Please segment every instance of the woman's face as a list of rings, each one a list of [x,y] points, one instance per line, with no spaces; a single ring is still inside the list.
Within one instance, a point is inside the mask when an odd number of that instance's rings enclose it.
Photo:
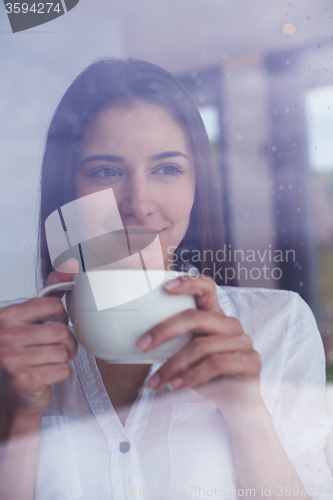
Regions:
[[[133,238],[140,239],[148,227],[158,232],[165,268],[172,263],[172,253],[167,249],[177,247],[185,235],[189,225],[190,215],[194,201],[195,189],[195,173],[190,148],[186,134],[183,129],[169,114],[163,107],[138,102],[130,108],[124,107],[108,108],[99,113],[85,131],[76,176],[76,194],[78,198],[103,190],[112,188],[123,225],[127,228],[133,228]]]

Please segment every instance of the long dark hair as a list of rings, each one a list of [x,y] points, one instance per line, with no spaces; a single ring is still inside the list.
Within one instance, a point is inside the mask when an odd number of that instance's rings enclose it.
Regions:
[[[220,192],[211,153],[209,141],[199,112],[185,88],[175,77],[165,70],[148,62],[132,59],[121,60],[110,58],[105,58],[92,64],[77,77],[65,93],[54,114],[48,131],[42,167],[41,184],[41,203],[39,227],[39,256],[42,278],[44,283],[49,273],[53,270],[47,247],[45,231],[45,219],[54,211],[75,198],[75,190],[74,173],[83,132],[88,124],[103,108],[115,106],[132,106],[137,100],[164,107],[176,121],[186,130],[190,143],[196,176],[196,192],[188,230],[176,253],[175,266],[180,269],[182,249],[186,249],[186,257],[200,271],[213,277],[218,284],[223,284],[221,277],[214,272],[214,268],[221,269],[221,262],[216,261],[217,251],[223,249],[223,223]],[[205,257],[209,255],[208,263]]]

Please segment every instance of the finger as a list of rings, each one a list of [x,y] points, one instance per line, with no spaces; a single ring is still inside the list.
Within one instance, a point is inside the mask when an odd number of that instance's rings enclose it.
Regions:
[[[49,274],[45,287],[51,285],[58,283],[72,281],[79,272],[79,264],[77,260],[72,257],[64,262],[54,271]]]
[[[21,371],[29,368],[44,365],[68,363],[68,351],[65,345],[61,344],[56,344],[51,346],[40,346],[28,348],[23,351],[13,351],[2,357],[0,361],[0,368],[11,376]]]
[[[63,323],[54,322],[35,325],[26,325],[17,327],[14,329],[8,329],[1,332],[0,339],[0,353],[5,356],[7,352],[19,351],[25,348],[29,348],[34,346],[53,345],[61,344],[65,346],[67,350],[69,359],[74,359],[77,353],[77,342],[74,336],[67,326]]]
[[[18,372],[12,379],[12,384],[15,390],[19,394],[34,395],[41,391],[46,387],[56,383],[68,380],[72,375],[71,369],[68,363],[45,365],[35,367],[30,367],[25,370]]]
[[[56,297],[48,297],[44,298],[35,298],[20,304],[13,304],[0,310],[0,328],[12,327],[16,325],[31,323],[30,324],[47,321],[51,321],[62,322],[67,324],[68,318],[63,305],[60,299]]]
[[[215,283],[212,278],[205,276],[183,276],[173,280],[168,281],[164,286],[165,290],[171,294],[189,294],[194,295],[198,309],[200,309],[224,315],[223,311],[220,307],[218,302]]]
[[[50,273],[46,282],[44,288],[48,286],[60,283],[69,282],[74,281],[75,277],[79,272],[79,264],[77,260],[73,258],[70,258],[59,266],[56,270]],[[66,292],[60,290],[58,291],[53,291],[52,295],[61,299]]]
[[[196,333],[210,335],[230,335],[243,333],[242,327],[239,321],[234,318],[213,314],[209,312],[195,309],[189,309],[171,317],[151,329],[138,340],[136,344],[138,348],[144,352],[150,351],[166,341],[188,333]]]
[[[227,353],[240,353],[251,352],[252,348],[252,343],[251,338],[244,334],[239,335],[225,336],[202,336],[194,338],[171,358],[156,372],[160,377],[155,377],[155,381],[159,380],[159,385],[162,386],[174,378],[178,374],[186,371],[208,356],[213,355]],[[148,386],[151,387],[151,385],[148,381]]]
[[[213,355],[205,359],[200,363],[179,375],[171,380],[167,385],[173,390],[178,390],[196,386],[200,384],[208,382],[221,376],[237,376],[246,377],[259,375],[261,366],[260,357],[256,351],[252,350],[247,352],[238,352]]]

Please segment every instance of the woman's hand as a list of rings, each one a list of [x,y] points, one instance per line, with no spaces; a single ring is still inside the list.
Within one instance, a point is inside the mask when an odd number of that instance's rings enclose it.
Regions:
[[[241,324],[237,319],[225,316],[218,303],[214,281],[207,277],[194,277],[187,276],[170,281],[165,285],[165,289],[172,294],[191,294],[195,297],[197,309],[184,311],[157,325],[139,339],[137,346],[146,352],[171,339],[185,333],[192,333],[193,337],[190,342],[171,358],[148,380],[147,387],[159,389],[166,384],[175,391],[191,387],[219,406],[225,416],[235,418],[238,414],[256,407],[263,407],[259,386],[259,377],[261,365],[259,355],[253,348],[251,339],[244,332]]]
[[[11,305],[0,310],[0,369],[2,373],[2,377],[7,386],[7,398],[15,407],[11,409],[11,413],[29,416],[41,416],[50,399],[51,391],[50,386],[55,383],[67,380],[72,376],[68,361],[75,358],[77,350],[76,340],[68,328],[68,319],[60,298],[56,297],[48,297],[46,298],[34,298],[24,303]],[[46,286],[60,282],[73,280],[75,275],[78,271],[78,267],[72,259],[50,274]]]

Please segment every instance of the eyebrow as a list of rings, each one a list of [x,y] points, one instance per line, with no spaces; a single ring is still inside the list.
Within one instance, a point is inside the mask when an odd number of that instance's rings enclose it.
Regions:
[[[152,157],[148,158],[154,161],[162,160],[167,158],[178,157],[183,157],[189,160],[188,156],[178,151],[168,151],[156,155],[150,156]]]
[[[81,165],[91,161],[103,161],[123,163],[127,160],[123,157],[115,155],[94,155],[86,158],[82,161]],[[162,160],[168,158],[179,157],[183,157],[189,161],[189,157],[185,154],[181,152],[177,151],[168,151],[150,156],[149,159],[153,161],[157,161]]]
[[[86,158],[82,161],[81,165],[91,161],[100,161],[119,162],[124,162],[125,160],[125,158],[119,156],[113,155],[94,155]]]

